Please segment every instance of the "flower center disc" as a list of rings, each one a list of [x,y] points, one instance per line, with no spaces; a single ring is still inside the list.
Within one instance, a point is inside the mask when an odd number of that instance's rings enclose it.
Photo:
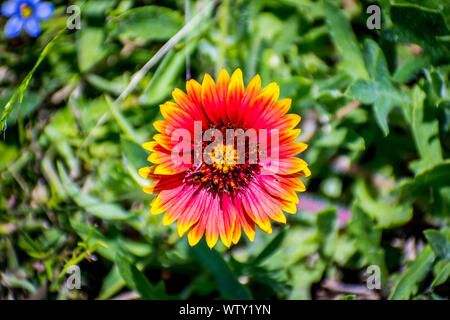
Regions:
[[[250,154],[258,153],[257,149],[250,150],[248,139],[244,142],[243,155],[238,155],[239,148],[236,148],[235,145],[218,143],[210,152],[206,154],[205,158],[202,163],[194,164],[192,168],[188,169],[184,178],[183,182],[192,185],[200,185],[212,192],[217,194],[221,194],[225,193],[231,196],[236,194],[241,189],[247,187],[254,176],[260,172],[260,165],[256,162],[250,160]],[[205,150],[206,144],[204,142],[203,151]],[[241,157],[245,160],[241,162]]]
[[[33,12],[32,8],[25,4],[22,4],[20,7],[21,14],[23,18],[27,18],[31,16],[33,13]]]
[[[210,156],[213,167],[218,170],[226,174],[231,170],[233,170],[237,163],[237,152],[233,145],[226,145],[220,144],[215,147],[213,152],[211,152],[209,156]]]

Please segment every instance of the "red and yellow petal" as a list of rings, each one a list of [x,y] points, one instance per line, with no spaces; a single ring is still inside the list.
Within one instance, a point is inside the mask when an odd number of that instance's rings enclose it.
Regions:
[[[219,74],[217,82],[218,114],[218,115],[223,122],[226,123],[227,117],[227,99],[230,81],[230,77],[227,71],[224,68]]]
[[[228,90],[227,101],[227,119],[232,122],[236,121],[239,114],[242,97],[244,93],[244,85],[242,72],[239,68],[232,74]]]
[[[202,84],[202,102],[203,108],[209,120],[213,123],[218,123],[220,118],[218,106],[219,98],[217,92],[216,84],[209,74],[205,74]]]

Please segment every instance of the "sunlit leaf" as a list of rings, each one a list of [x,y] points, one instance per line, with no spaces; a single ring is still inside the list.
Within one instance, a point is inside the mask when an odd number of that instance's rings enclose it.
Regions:
[[[418,292],[420,282],[423,280],[430,268],[435,258],[433,251],[430,246],[427,246],[419,255],[416,260],[408,264],[408,266],[406,270],[397,282],[393,288],[389,297],[390,300],[405,300],[410,298],[410,297]]]
[[[343,12],[336,6],[335,2],[328,0],[323,1],[327,23],[329,27],[332,38],[343,60],[343,66],[346,71],[356,79],[368,79],[369,75],[365,66],[363,58],[357,41],[355,35],[347,18]]]

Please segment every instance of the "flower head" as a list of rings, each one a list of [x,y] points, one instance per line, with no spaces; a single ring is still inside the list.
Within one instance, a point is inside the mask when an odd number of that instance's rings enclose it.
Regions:
[[[37,37],[40,33],[40,28],[39,21],[46,20],[51,17],[54,11],[54,8],[52,4],[47,2],[41,2],[41,0],[11,0],[4,3],[1,8],[1,14],[7,17],[10,17],[5,27],[5,33],[8,38],[12,38],[18,36],[24,28],[31,37]]]
[[[143,144],[144,149],[152,152],[148,160],[156,165],[140,169],[139,174],[147,179],[154,180],[149,186],[143,188],[144,192],[156,195],[151,204],[151,214],[165,213],[162,224],[167,225],[177,221],[177,227],[180,237],[187,232],[189,244],[194,245],[205,235],[208,246],[212,248],[220,238],[227,247],[238,242],[243,231],[252,242],[255,234],[255,226],[268,233],[272,232],[271,219],[283,223],[287,222],[283,211],[295,214],[299,200],[296,191],[305,191],[305,187],[299,178],[311,175],[307,163],[295,156],[306,149],[307,145],[295,141],[301,131],[295,128],[301,120],[300,116],[287,113],[291,105],[291,99],[279,100],[279,86],[273,82],[261,90],[260,76],[255,76],[245,89],[241,70],[237,69],[231,77],[225,70],[220,71],[217,83],[206,73],[201,84],[194,80],[186,82],[186,93],[177,88],[172,93],[175,103],[167,102],[159,106],[164,119],[153,123],[158,132],[151,141]]]

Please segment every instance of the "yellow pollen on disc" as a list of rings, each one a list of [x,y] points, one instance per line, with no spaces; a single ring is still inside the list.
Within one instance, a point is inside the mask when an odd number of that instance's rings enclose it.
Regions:
[[[33,12],[32,8],[31,8],[25,4],[22,4],[20,8],[22,17],[27,18],[31,16]]]
[[[237,163],[237,152],[233,145],[228,145],[218,144],[210,154],[213,166],[218,170],[224,173],[227,173],[234,168]]]
[[[234,144],[230,143],[231,144],[216,143],[212,149],[206,151],[204,162],[193,166],[187,170],[182,182],[191,185],[200,186],[210,192],[217,194],[223,194],[234,195],[248,187],[249,183],[260,171],[260,164],[240,163],[241,156],[246,160],[248,151],[244,150],[244,155],[238,154],[239,144],[236,150]]]

